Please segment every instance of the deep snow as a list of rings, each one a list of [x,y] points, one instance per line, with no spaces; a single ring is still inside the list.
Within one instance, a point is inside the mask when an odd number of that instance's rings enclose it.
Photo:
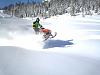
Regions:
[[[100,64],[100,52],[99,48],[100,42],[100,17],[99,15],[87,16],[86,17],[76,16],[72,17],[67,14],[61,15],[60,15],[46,19],[41,18],[41,22],[40,23],[46,28],[48,28],[52,30],[52,33],[57,32],[57,36],[54,38],[47,41],[43,42],[43,39],[42,34],[36,35],[35,35],[33,30],[32,27],[32,22],[36,19],[34,18],[29,18],[21,19],[14,17],[7,16],[2,13],[0,13],[1,16],[0,21],[0,67],[0,75],[30,75],[28,74],[37,75],[63,75],[99,75],[100,73],[100,68],[99,70]]]
[[[5,47],[0,47],[0,75],[63,75],[61,74],[66,75],[100,75],[100,60],[92,59],[89,58],[76,55],[66,54],[50,53],[43,52],[29,51],[25,49],[16,47],[3,46]]]

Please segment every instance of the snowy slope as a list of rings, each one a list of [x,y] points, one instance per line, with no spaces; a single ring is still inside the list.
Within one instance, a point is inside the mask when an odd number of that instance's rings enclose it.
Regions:
[[[0,63],[0,75],[30,75],[42,75],[40,74],[47,75],[72,75],[99,75],[100,73],[100,68],[99,70],[100,64],[100,52],[99,48],[100,42],[100,16],[96,15],[92,16],[88,16],[84,17],[84,18],[80,16],[76,16],[72,17],[67,14],[62,15],[58,16],[57,16],[46,19],[42,19],[41,17],[41,24],[46,28],[47,28],[51,29],[53,33],[56,32],[58,33],[56,37],[45,42],[43,42],[42,34],[36,35],[35,35],[33,30],[32,27],[32,23],[35,19],[28,18],[26,19],[13,18],[9,17],[9,18],[5,16],[4,18],[0,18],[0,61],[3,61],[1,62]]]
[[[33,30],[32,27],[32,22],[36,19],[31,20],[31,19],[26,20],[22,19],[14,18],[8,18],[0,19],[1,20],[0,31],[1,37],[0,42],[1,40],[0,45],[3,46],[15,46],[32,50],[36,49],[38,51],[48,51],[53,52],[68,53],[72,53],[81,55],[89,57],[91,57],[91,56],[95,58],[100,57],[99,52],[100,33],[100,17],[98,16],[88,16],[84,17],[84,18],[80,16],[76,16],[72,17],[66,14],[63,15],[52,17],[48,19],[41,19],[41,23],[45,28],[49,28],[50,29],[54,32],[52,33],[56,32],[58,33],[56,37],[53,39],[49,40],[45,42],[41,41],[43,40],[41,33],[40,35],[35,35]]]

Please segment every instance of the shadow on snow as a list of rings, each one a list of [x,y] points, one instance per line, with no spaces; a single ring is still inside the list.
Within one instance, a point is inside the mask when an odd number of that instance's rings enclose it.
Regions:
[[[42,47],[45,49],[57,47],[65,47],[67,45],[73,45],[72,41],[74,40],[65,40],[67,41],[59,40],[49,40],[47,41],[46,41],[44,46]]]

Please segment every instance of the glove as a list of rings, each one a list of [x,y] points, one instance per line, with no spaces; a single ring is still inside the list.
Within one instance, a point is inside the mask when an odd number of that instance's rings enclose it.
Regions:
[[[33,26],[34,29],[36,27],[34,23]]]
[[[41,28],[43,28],[42,24],[40,27]]]

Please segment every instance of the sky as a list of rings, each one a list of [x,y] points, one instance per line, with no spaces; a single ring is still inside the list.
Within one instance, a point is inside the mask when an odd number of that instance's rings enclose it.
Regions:
[[[1,8],[10,4],[11,4],[15,3],[19,1],[24,2],[28,2],[28,0],[5,0],[0,0],[0,8]],[[35,1],[38,2],[43,0],[29,0],[30,1]]]

